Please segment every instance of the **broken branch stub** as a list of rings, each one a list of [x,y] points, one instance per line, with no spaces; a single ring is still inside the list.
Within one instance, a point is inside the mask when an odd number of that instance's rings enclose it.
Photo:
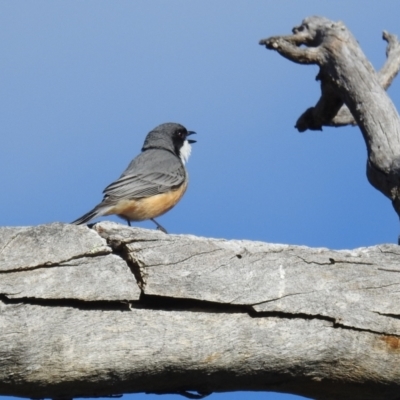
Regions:
[[[315,106],[306,110],[297,121],[296,128],[301,132],[308,130],[322,130],[322,126],[341,126],[349,124],[357,124],[362,132],[368,151],[367,174],[369,182],[391,200],[396,212],[400,217],[400,119],[395,107],[385,91],[400,70],[400,43],[394,35],[384,32],[383,37],[388,43],[387,50],[387,62],[377,74],[367,59],[354,37],[342,22],[334,22],[322,17],[313,16],[305,19],[300,26],[294,28],[292,35],[271,37],[260,41],[260,45],[264,45],[269,49],[275,50],[284,57],[294,62],[302,64],[317,64],[320,68],[317,79],[321,81],[321,97]]]

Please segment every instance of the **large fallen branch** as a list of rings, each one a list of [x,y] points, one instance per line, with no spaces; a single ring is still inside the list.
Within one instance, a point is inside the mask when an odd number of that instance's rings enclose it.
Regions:
[[[296,123],[296,128],[301,132],[308,129],[319,130],[325,125],[332,126],[340,126],[353,123],[357,123],[363,135],[368,150],[367,174],[369,182],[391,200],[396,212],[400,217],[400,119],[395,107],[385,91],[400,69],[400,44],[395,36],[384,32],[384,39],[388,41],[387,61],[378,75],[367,59],[350,31],[340,22],[334,22],[322,17],[309,17],[304,20],[301,25],[293,29],[293,34],[288,36],[277,36],[261,40],[260,43],[270,49],[278,51],[284,57],[294,62],[302,64],[317,64],[320,68],[317,79],[321,81],[321,97],[315,106],[305,111]]]
[[[0,228],[0,394],[36,398],[68,398],[84,396],[102,396],[127,392],[182,393],[192,390],[203,394],[218,391],[246,390],[291,392],[319,399],[397,399],[400,391],[400,246],[384,245],[347,251],[340,251],[246,241],[232,241],[172,235],[105,222],[92,228],[59,224],[32,227]]]

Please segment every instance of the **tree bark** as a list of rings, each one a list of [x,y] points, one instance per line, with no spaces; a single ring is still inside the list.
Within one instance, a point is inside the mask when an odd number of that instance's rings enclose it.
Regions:
[[[400,44],[395,36],[384,32],[383,37],[388,42],[387,60],[381,71],[377,74],[363,53],[356,40],[342,22],[334,22],[322,17],[310,17],[303,20],[301,25],[293,29],[293,34],[288,36],[278,36],[261,40],[260,43],[270,49],[278,51],[282,56],[294,62],[304,64],[316,64],[321,68],[317,78],[321,83],[321,97],[315,106],[305,111],[297,121],[296,128],[301,132],[308,130],[321,130],[323,126],[339,126],[355,123],[359,126],[365,140],[368,154],[367,175],[369,182],[391,200],[396,212],[400,217],[400,119],[395,107],[385,91],[400,69]]]
[[[396,245],[383,245],[367,248],[337,251],[259,242],[221,240],[182,235],[172,235],[105,222],[89,228],[56,223],[44,226],[0,229],[0,394],[36,398],[50,397],[60,399],[139,392],[190,394],[186,391],[196,391],[201,395],[213,392],[241,390],[289,392],[318,399],[398,399],[400,387],[400,248]]]

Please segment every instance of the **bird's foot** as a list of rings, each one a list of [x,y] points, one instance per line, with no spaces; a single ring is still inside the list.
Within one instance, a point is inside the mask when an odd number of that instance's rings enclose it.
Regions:
[[[154,219],[152,217],[151,221],[152,221],[156,224],[157,228],[156,229],[165,233],[165,234],[169,234],[168,233],[165,228],[161,225]]]

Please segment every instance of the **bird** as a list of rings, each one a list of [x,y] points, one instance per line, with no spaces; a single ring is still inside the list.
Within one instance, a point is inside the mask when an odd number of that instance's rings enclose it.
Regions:
[[[196,132],[188,130],[179,123],[164,123],[155,128],[147,134],[140,154],[133,159],[120,177],[105,188],[103,200],[90,211],[71,223],[78,225],[86,223],[97,217],[114,214],[127,221],[128,225],[131,226],[131,221],[138,221],[151,220],[156,224],[157,229],[167,233],[166,229],[157,222],[155,218],[162,215],[174,207],[185,193],[188,183],[188,175],[185,166],[191,153],[191,145],[197,141],[186,138]]]

